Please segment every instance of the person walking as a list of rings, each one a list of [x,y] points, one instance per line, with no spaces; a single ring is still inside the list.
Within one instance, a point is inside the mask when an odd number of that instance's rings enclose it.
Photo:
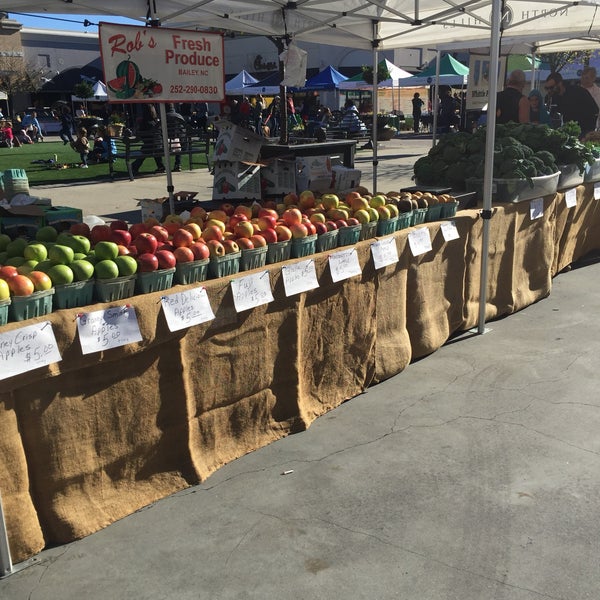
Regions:
[[[413,130],[415,134],[419,132],[422,110],[424,103],[420,96],[419,92],[414,92],[412,102]]]
[[[166,114],[169,143],[169,150],[175,157],[173,171],[177,172],[181,171],[181,158],[185,143],[187,134],[187,130],[185,118],[177,111],[173,103],[168,103]]]
[[[504,90],[497,94],[496,123],[505,124],[510,122],[521,123],[526,123],[530,121],[530,103],[528,99],[522,92],[525,85],[525,75],[522,70],[516,69],[510,73]]]
[[[137,125],[136,132],[142,141],[142,145],[140,149],[142,156],[137,158],[131,165],[133,176],[137,175],[141,166],[146,158],[145,154],[154,155],[154,159],[157,167],[154,173],[165,173],[165,168],[162,157],[159,153],[162,146],[162,137],[159,119],[155,108],[153,104],[144,104],[142,108],[142,115]]]
[[[64,145],[71,144],[74,142],[73,136],[74,120],[70,110],[66,105],[61,108],[60,115],[61,128],[58,136],[63,140]]]

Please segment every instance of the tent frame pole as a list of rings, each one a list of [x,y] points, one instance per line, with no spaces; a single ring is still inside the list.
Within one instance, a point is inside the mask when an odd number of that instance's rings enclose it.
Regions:
[[[481,268],[480,275],[479,312],[477,334],[485,334],[485,320],[487,295],[490,225],[490,220],[492,216],[492,194],[494,153],[496,122],[495,118],[497,101],[498,75],[500,44],[500,2],[492,2],[490,53],[490,66],[489,89],[486,131],[484,177],[483,186],[483,209],[481,213],[483,220]]]
[[[372,43],[373,51],[372,56],[373,66],[372,95],[372,126],[371,141],[373,149],[373,157],[372,162],[373,168],[372,172],[373,174],[372,178],[373,194],[377,194],[377,169],[378,165],[377,134],[378,93],[378,52],[377,48],[379,44],[378,33],[379,28],[378,21],[373,20],[372,25],[373,29],[372,34],[373,39]]]

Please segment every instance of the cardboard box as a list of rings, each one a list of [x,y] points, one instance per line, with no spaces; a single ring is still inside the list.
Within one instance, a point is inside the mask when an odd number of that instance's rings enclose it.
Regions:
[[[226,162],[220,161],[215,164],[214,173],[213,194],[212,196],[213,200],[260,200],[262,196],[261,191],[260,169],[262,165],[257,163],[239,162]]]
[[[260,171],[262,192],[264,197],[280,196],[296,192],[296,165],[295,161],[285,160],[275,158],[262,167]]]
[[[52,226],[60,232],[61,231],[67,230],[75,223],[81,223],[83,218],[82,210],[77,208],[58,206],[50,206],[48,207],[44,207],[45,219],[45,224]]]
[[[150,218],[154,218],[161,221],[170,213],[169,196],[151,199],[137,199],[141,210],[141,220],[142,222]],[[175,214],[179,214],[186,210],[190,211],[195,206],[200,204],[194,199],[198,192],[181,191],[174,193],[174,204]]]
[[[332,168],[330,156],[303,156],[296,158],[296,190],[299,193],[305,190],[320,191],[327,191],[332,189]]]
[[[332,187],[337,191],[343,191],[352,189],[356,187],[360,184],[361,176],[361,171],[357,169],[349,168],[339,165],[332,166],[333,179],[333,183]]]
[[[218,162],[222,161],[235,162],[249,162],[253,163],[257,161],[264,138],[252,131],[233,124],[228,121],[218,121],[215,125],[219,131],[219,135],[215,144],[213,156],[213,161]]]

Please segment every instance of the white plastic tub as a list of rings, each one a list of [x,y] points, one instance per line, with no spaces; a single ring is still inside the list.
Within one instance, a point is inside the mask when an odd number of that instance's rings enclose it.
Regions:
[[[584,182],[595,182],[600,181],[600,158],[597,158],[593,165],[587,164],[584,175]]]
[[[530,181],[526,179],[494,179],[492,185],[492,200],[495,202],[517,202],[545,196],[556,193],[560,172],[545,176],[533,177]],[[467,191],[476,193],[478,201],[482,199],[483,179],[468,179],[466,182]]]
[[[584,172],[580,173],[579,168],[576,164],[569,164],[567,165],[559,165],[560,175],[557,186],[557,189],[566,189],[575,187],[582,184],[584,180]]]

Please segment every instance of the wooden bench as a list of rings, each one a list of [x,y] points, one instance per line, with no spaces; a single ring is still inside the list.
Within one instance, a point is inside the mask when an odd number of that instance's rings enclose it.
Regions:
[[[139,158],[150,159],[158,157],[164,158],[164,151],[162,136],[145,137],[141,135],[133,136],[125,136],[117,138],[110,138],[108,145],[110,149],[108,157],[109,171],[111,179],[116,179],[119,161],[124,162],[129,178],[132,182],[135,178],[132,167],[134,161]],[[183,157],[187,157],[187,164],[190,171],[194,169],[194,158],[199,155],[203,157],[205,166],[209,167],[209,156],[214,139],[214,133],[211,127],[207,130],[187,126],[184,138],[180,139],[182,162],[183,164]],[[176,154],[171,152],[172,157]]]

